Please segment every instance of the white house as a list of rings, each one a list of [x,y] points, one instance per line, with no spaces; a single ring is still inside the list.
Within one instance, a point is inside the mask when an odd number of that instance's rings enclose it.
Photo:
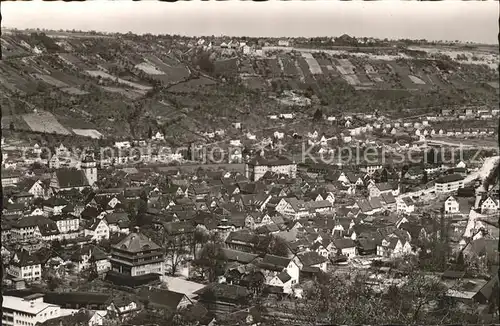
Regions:
[[[95,219],[91,225],[86,228],[85,227],[84,234],[85,236],[89,236],[93,239],[91,240],[100,241],[104,239],[109,239],[110,235],[110,230],[108,225],[106,219],[102,218],[103,219]]]
[[[444,209],[446,214],[451,214],[460,212],[459,211],[459,203],[453,196],[449,196],[446,200],[444,204]]]
[[[57,305],[45,303],[42,294],[34,294],[23,298],[3,295],[2,310],[3,314],[2,319],[2,325],[9,326],[34,326],[43,323],[48,320],[60,317],[61,315],[61,308]]]
[[[23,251],[19,253],[15,253],[9,263],[6,269],[7,273],[8,274],[16,278],[19,278],[30,281],[36,281],[41,279],[41,266],[40,262],[36,256],[26,251]]]
[[[496,200],[494,199],[490,196],[489,196],[482,202],[481,207],[481,213],[485,214],[489,213],[493,213],[498,211],[499,207],[499,201],[497,198]]]
[[[457,191],[459,189],[464,187],[464,179],[461,175],[457,174],[451,174],[438,178],[435,182],[435,189],[436,193],[444,193]]]
[[[309,211],[307,206],[304,201],[300,200],[296,198],[282,198],[278,203],[275,209],[276,211],[284,216],[291,218],[296,220],[309,215]]]
[[[409,242],[405,240],[402,240],[397,237],[390,237],[382,240],[382,244],[377,246],[377,255],[388,258],[397,258],[411,253],[411,246]]]
[[[236,140],[230,140],[230,145],[233,146],[242,146],[242,144],[240,140],[238,139]]]
[[[413,200],[409,197],[404,197],[402,198],[398,197],[396,201],[396,208],[398,213],[405,214],[410,214],[415,211],[415,206]]]
[[[166,139],[165,138],[164,135],[160,132],[159,131],[154,135],[152,136],[152,140],[162,141]]]
[[[273,138],[279,139],[283,139],[284,137],[284,133],[282,132],[275,131],[273,135],[275,137]]]

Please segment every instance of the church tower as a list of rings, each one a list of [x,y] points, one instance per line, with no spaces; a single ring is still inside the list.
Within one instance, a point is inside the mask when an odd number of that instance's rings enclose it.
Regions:
[[[87,155],[84,159],[81,164],[81,168],[84,172],[87,178],[89,185],[92,186],[97,182],[97,168],[95,160],[89,155]]]

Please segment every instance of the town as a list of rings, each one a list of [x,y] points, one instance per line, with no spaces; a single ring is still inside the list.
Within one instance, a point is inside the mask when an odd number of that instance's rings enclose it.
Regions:
[[[328,38],[262,38],[161,36],[93,32],[3,29],[0,92],[2,96],[1,178],[3,203],[1,226],[3,274],[2,326],[75,326],[162,325],[191,326],[361,324],[423,324],[496,323],[499,317],[499,242],[498,50],[486,45],[352,37],[346,34]]]

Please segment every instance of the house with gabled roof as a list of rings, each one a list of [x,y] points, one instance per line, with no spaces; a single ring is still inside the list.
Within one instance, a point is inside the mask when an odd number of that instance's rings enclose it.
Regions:
[[[415,206],[414,201],[410,198],[412,197],[405,196],[407,197],[398,197],[396,201],[396,209],[398,213],[405,214],[410,214],[414,212],[415,210]]]
[[[309,210],[305,202],[294,197],[290,198],[281,198],[275,209],[278,212],[284,216],[291,218],[296,220],[309,215]]]
[[[377,255],[382,257],[393,258],[401,257],[411,253],[412,249],[409,241],[400,239],[399,237],[388,237],[383,239],[381,245],[377,246]]]
[[[99,242],[100,241],[105,239],[109,239],[110,235],[110,232],[109,227],[105,218],[101,218],[103,219],[96,219],[89,221],[88,226],[85,227],[84,231],[84,235],[87,237],[91,237],[91,239]]]
[[[396,187],[390,183],[376,183],[372,181],[368,184],[367,188],[369,192],[369,197],[378,197],[383,193],[391,193],[395,196],[399,196],[399,190],[397,186]]]
[[[91,186],[90,185],[84,170],[70,169],[58,169],[53,173],[50,184],[50,187],[54,189],[55,192],[73,190],[71,189],[81,190]]]
[[[489,214],[493,213],[498,212],[499,207],[500,203],[498,198],[494,199],[492,196],[488,196],[483,200],[482,201],[480,205],[481,213],[484,214]]]
[[[454,214],[459,212],[459,203],[457,199],[453,196],[450,196],[445,200],[444,205],[444,210],[445,214]]]
[[[339,238],[337,239],[333,239],[331,243],[331,257],[337,256],[341,255],[350,258],[354,258],[357,254],[356,244],[355,243],[352,239],[348,238]]]
[[[266,280],[268,284],[272,281],[276,281],[275,277],[278,276],[279,280],[283,282],[284,286],[290,280],[290,287],[299,283],[299,278],[300,270],[294,258],[275,256],[277,255],[266,254],[261,260],[256,262],[256,266],[263,270],[266,276]]]
[[[20,278],[31,281],[36,281],[41,279],[41,265],[39,260],[35,255],[23,250],[14,254],[11,259],[6,269],[7,273],[8,274],[16,278]]]
[[[326,273],[328,264],[328,258],[314,251],[309,251],[297,254],[297,259],[295,260],[301,272],[302,273],[306,273],[313,274],[317,273],[321,271]]]

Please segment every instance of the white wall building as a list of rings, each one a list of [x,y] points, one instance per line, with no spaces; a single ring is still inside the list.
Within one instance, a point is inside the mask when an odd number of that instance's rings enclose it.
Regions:
[[[22,298],[11,296],[3,296],[2,309],[3,312],[2,317],[2,326],[34,326],[38,323],[42,323],[50,319],[60,317],[61,313],[61,307],[59,306],[43,302],[43,294],[35,294]]]

